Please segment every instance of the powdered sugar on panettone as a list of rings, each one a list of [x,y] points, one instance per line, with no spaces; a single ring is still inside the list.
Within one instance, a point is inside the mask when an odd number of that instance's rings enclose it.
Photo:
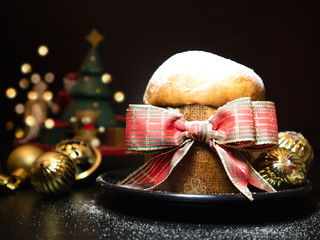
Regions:
[[[194,89],[187,89],[189,86],[181,86],[181,88],[185,87],[184,91],[204,91],[214,84],[218,84],[223,85],[225,79],[231,76],[235,77],[240,76],[244,76],[248,78],[258,86],[259,88],[264,89],[264,85],[262,79],[251,69],[243,65],[233,61],[211,53],[202,51],[188,51],[180,53],[174,55],[168,59],[155,71],[148,84],[147,88],[148,90],[149,85],[153,85],[151,92],[158,92],[156,90],[174,79],[173,77],[179,75],[187,78],[191,76],[197,79],[197,84],[192,86]],[[145,93],[144,102],[148,104]]]

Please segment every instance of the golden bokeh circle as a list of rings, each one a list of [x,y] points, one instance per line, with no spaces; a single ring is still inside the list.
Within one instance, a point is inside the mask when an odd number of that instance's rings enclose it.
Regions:
[[[54,81],[55,77],[55,75],[51,72],[49,72],[45,74],[44,78],[47,83],[52,83]]]
[[[27,126],[31,127],[35,125],[36,125],[36,119],[33,115],[29,115],[25,118],[25,122]]]
[[[52,129],[53,128],[55,124],[53,119],[49,118],[45,120],[44,124],[45,128],[50,129]]]
[[[38,97],[38,93],[37,92],[32,90],[33,91],[28,92],[28,94],[27,95],[29,100],[36,100]]]
[[[22,78],[19,82],[19,86],[23,89],[25,89],[29,87],[29,80],[25,78]]]
[[[15,108],[15,112],[18,114],[23,114],[25,110],[25,106],[21,103],[20,103],[16,105]]]
[[[100,126],[98,129],[99,134],[100,133],[104,133],[106,129],[105,128],[104,126]]]
[[[50,91],[45,91],[42,96],[44,100],[48,101],[52,100],[53,96],[53,93]]]
[[[49,49],[46,45],[42,45],[38,47],[38,53],[39,55],[44,57],[45,56],[49,53]]]
[[[124,101],[125,97],[124,93],[120,91],[118,91],[114,94],[114,98],[116,102],[120,102],[119,103]]]
[[[13,88],[11,87],[7,89],[6,92],[6,96],[11,99],[15,98],[17,94],[16,90]]]
[[[23,138],[25,134],[23,129],[21,128],[17,128],[15,132],[15,137],[18,139],[22,139]]]
[[[100,140],[97,138],[95,138],[91,140],[90,143],[91,146],[96,148],[100,146]]]
[[[33,73],[35,74],[32,74],[30,78],[32,83],[35,84],[39,83],[41,80],[41,78],[39,74],[37,73]]]
[[[109,84],[112,80],[112,76],[110,74],[106,73],[104,73],[101,78],[101,81],[105,84]]]
[[[21,72],[25,74],[27,74],[31,72],[32,72],[32,66],[28,63],[23,63],[21,66]]]

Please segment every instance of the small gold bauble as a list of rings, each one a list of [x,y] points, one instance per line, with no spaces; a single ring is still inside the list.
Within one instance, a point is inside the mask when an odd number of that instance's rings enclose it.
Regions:
[[[257,158],[254,164],[254,168],[258,171],[260,175],[264,178],[277,190],[283,190],[297,187],[301,186],[305,184],[306,178],[306,172],[305,165],[302,159],[295,153],[287,149],[283,148],[277,148],[264,152]]]
[[[36,146],[30,144],[27,144],[16,147],[9,155],[7,161],[7,169],[8,173],[12,173],[15,169],[22,168],[29,172],[33,163],[39,155],[43,153],[44,151],[40,148]]]
[[[55,194],[64,193],[69,191],[73,185],[75,181],[75,175],[76,171],[74,162],[66,155],[62,153],[54,151],[50,151],[44,153],[39,156],[33,164],[31,170],[31,182],[37,191],[48,194]]]
[[[73,160],[76,165],[76,181],[87,177],[97,169],[101,162],[101,154],[99,150],[92,146],[86,141],[81,138],[76,137],[72,139],[67,139],[60,142],[52,149],[55,151],[57,151],[67,155],[69,158]]]
[[[30,144],[26,144],[15,148],[9,155],[7,161],[7,170],[9,174],[10,174],[8,183],[6,185],[9,189],[14,190],[22,185],[30,175],[30,170],[32,165],[38,156],[43,153],[42,149],[36,146]]]
[[[292,131],[287,131],[283,132],[279,132],[279,147],[281,147],[289,150],[299,155],[303,160],[306,165],[306,169],[309,170],[312,164],[314,156],[312,147],[311,146],[305,137],[300,133],[299,133]]]

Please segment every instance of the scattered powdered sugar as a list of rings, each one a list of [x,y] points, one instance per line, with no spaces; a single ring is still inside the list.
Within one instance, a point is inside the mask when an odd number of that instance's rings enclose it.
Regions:
[[[98,206],[96,202],[94,200],[90,200],[90,201],[85,202],[81,204],[74,206],[76,207],[74,210],[76,209],[80,213],[82,213],[88,216],[88,217],[93,216],[96,218],[100,218],[104,216],[104,209],[100,206]]]
[[[220,81],[229,76],[238,76],[236,75],[246,76],[254,81],[262,87],[263,87],[263,83],[260,77],[251,69],[243,65],[231,60],[217,55],[212,53],[201,51],[188,51],[180,53],[174,55],[168,59],[157,69],[153,75],[150,80],[153,84],[157,86],[161,86],[167,82],[170,76],[181,75],[187,75],[201,76],[205,79],[211,79],[214,81]]]
[[[179,239],[183,240],[194,239],[295,239],[305,239],[307,234],[320,237],[319,232],[320,228],[318,222],[320,212],[318,211],[308,218],[289,221],[285,222],[248,224],[230,224],[194,223],[157,220],[156,216],[152,219],[137,217],[105,208],[93,199],[76,199],[43,205],[41,211],[48,214],[35,224],[47,224],[47,234],[57,238],[62,236],[83,237],[98,239],[146,239],[150,240],[163,239]],[[43,236],[38,236],[39,239]],[[66,206],[61,205],[62,203]]]
[[[204,208],[197,210],[199,216],[209,215],[208,221],[198,221],[188,214],[188,219],[171,219],[174,214],[168,210],[163,213],[168,215],[168,219],[159,218],[155,212],[145,217],[124,211],[116,211],[109,202],[109,195],[105,195],[102,188],[93,187],[83,192],[75,192],[63,198],[41,199],[34,201],[12,201],[11,197],[0,210],[0,214],[4,217],[0,222],[1,236],[11,236],[3,239],[99,239],[128,239],[132,240],[145,239],[151,240],[164,239],[177,239],[181,240],[196,239],[208,240],[213,239],[320,239],[320,206],[318,200],[313,210],[298,217],[268,220],[258,221],[254,219],[250,222],[220,222],[215,211]],[[307,201],[302,201],[305,205],[296,204],[305,212],[311,202]],[[276,216],[281,216],[284,212],[274,212]],[[301,212],[292,207],[292,213]],[[154,208],[159,207],[155,203]],[[265,214],[262,210],[259,214]],[[131,201],[129,196],[127,202]],[[191,210],[186,207],[186,211]]]

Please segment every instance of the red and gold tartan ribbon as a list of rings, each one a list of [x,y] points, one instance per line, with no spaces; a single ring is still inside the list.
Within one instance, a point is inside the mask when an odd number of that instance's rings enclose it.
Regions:
[[[120,183],[122,185],[130,185],[134,188],[145,189],[153,189],[165,180],[170,174],[174,168],[186,154],[192,145],[194,141],[202,141],[208,143],[212,150],[216,151],[220,158],[227,174],[232,183],[247,197],[253,201],[252,195],[248,188],[248,183],[254,186],[269,192],[275,191],[271,185],[261,177],[246,159],[234,149],[244,149],[252,151],[262,150],[276,145],[278,142],[278,133],[275,107],[272,102],[262,101],[253,101],[249,98],[242,98],[230,102],[218,109],[217,112],[206,121],[186,121],[180,113],[162,108],[149,105],[130,105],[126,118],[126,148],[127,152],[134,151],[147,152],[157,150],[167,150],[156,156],[139,168]]]

